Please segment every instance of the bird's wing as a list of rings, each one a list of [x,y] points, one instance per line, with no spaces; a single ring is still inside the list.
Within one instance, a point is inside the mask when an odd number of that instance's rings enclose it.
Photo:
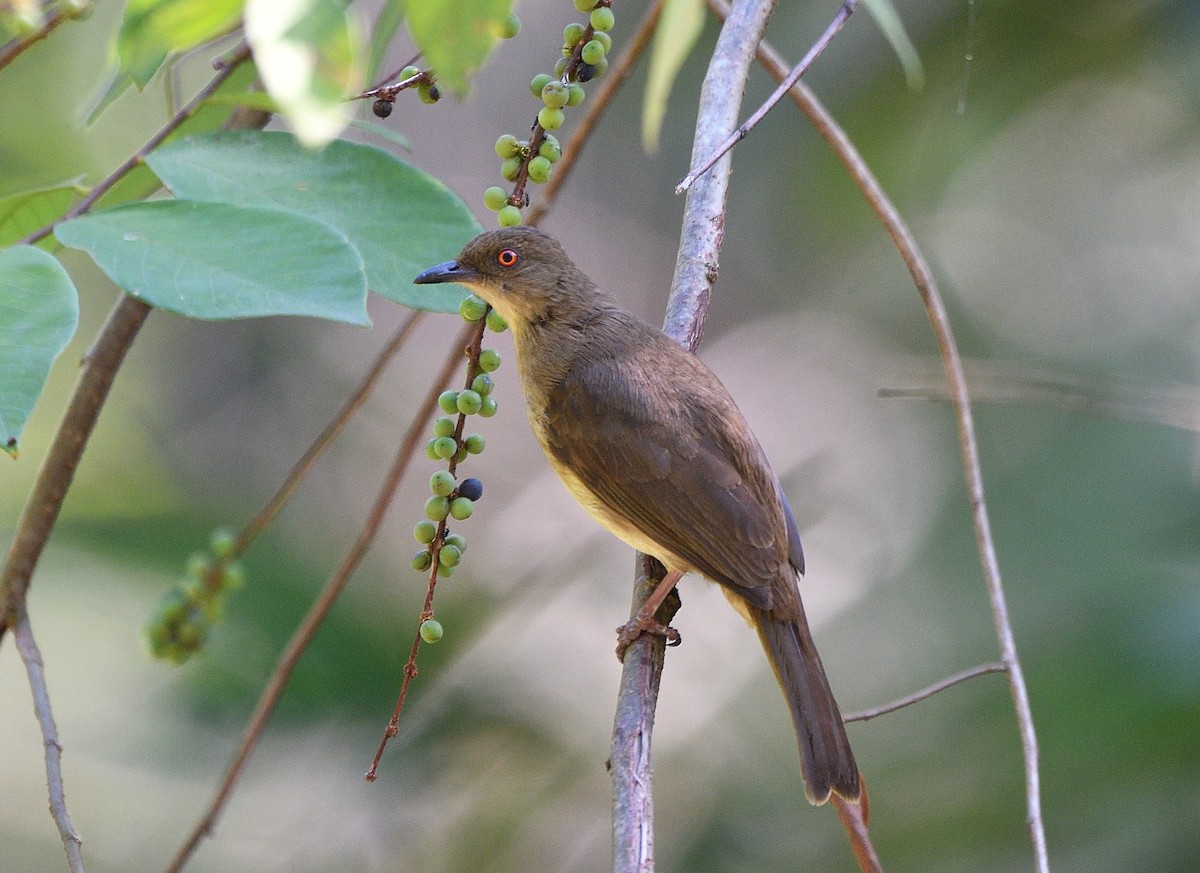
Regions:
[[[772,584],[789,561],[789,532],[780,489],[762,451],[727,392],[702,363],[663,337],[677,356],[668,378],[658,358],[596,361],[575,369],[551,392],[543,420],[545,445],[557,465],[569,469],[607,513],[626,522],[663,548],[663,554],[676,556],[705,577],[731,587],[759,608],[772,608]],[[647,372],[662,381],[647,382]],[[620,536],[618,525],[604,522]]]

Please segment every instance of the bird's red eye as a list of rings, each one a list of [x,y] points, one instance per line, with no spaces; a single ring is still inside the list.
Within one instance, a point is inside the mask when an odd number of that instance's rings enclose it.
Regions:
[[[510,268],[516,266],[520,259],[518,253],[512,249],[504,249],[497,253],[496,260],[501,267]]]

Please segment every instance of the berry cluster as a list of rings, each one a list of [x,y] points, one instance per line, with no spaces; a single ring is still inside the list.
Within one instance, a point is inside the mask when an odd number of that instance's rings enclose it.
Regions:
[[[423,548],[413,555],[410,565],[419,572],[431,571],[433,578],[452,576],[467,548],[466,539],[448,530],[447,520],[464,521],[473,515],[475,502],[483,496],[483,483],[477,478],[457,479],[457,466],[469,456],[482,453],[485,447],[485,438],[479,433],[463,436],[466,417],[473,415],[491,417],[497,412],[497,402],[493,394],[495,383],[492,375],[500,366],[501,358],[498,350],[487,348],[480,351],[470,372],[474,373],[467,389],[444,391],[438,398],[438,406],[444,414],[433,423],[433,436],[426,445],[426,454],[431,460],[447,462],[447,469],[435,471],[431,476],[429,484],[431,495],[425,503],[425,518],[415,525],[412,535]],[[460,313],[467,322],[485,321],[487,328],[500,333],[508,327],[502,317],[478,297],[469,294],[460,305]],[[421,638],[426,642],[435,642],[442,637],[442,625],[427,614],[421,623]]]
[[[396,97],[401,91],[415,87],[422,103],[433,104],[440,100],[441,93],[436,83],[436,77],[431,70],[422,70],[412,64],[403,68],[399,75],[399,80],[393,85],[378,89],[370,93],[377,98],[372,105],[372,112],[379,118],[387,118],[391,113]]]
[[[543,103],[529,139],[521,140],[510,134],[503,135],[496,142],[495,151],[502,161],[501,176],[515,185],[511,195],[499,186],[489,187],[484,193],[484,206],[497,213],[497,222],[501,228],[521,224],[521,210],[528,202],[525,183],[545,184],[550,179],[554,165],[561,156],[562,150],[558,140],[549,132],[560,129],[565,119],[564,108],[580,106],[586,96],[582,84],[602,75],[608,68],[607,56],[613,44],[609,33],[615,22],[610,0],[573,0],[576,10],[589,13],[588,23],[571,23],[564,29],[562,55],[555,65],[553,74],[541,73],[534,77],[530,86],[532,95]]]
[[[212,532],[209,553],[197,553],[189,559],[186,572],[187,581],[173,587],[160,602],[146,629],[147,642],[154,657],[181,664],[203,649],[211,628],[221,617],[226,594],[244,584],[244,574],[241,565],[233,559],[237,540],[231,531],[222,528]]]

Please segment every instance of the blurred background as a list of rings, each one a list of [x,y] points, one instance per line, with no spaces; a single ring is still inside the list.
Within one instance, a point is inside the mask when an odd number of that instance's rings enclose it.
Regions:
[[[1054,871],[1200,870],[1200,382],[1200,8],[1191,0],[1079,0],[1056,3],[896,2],[925,67],[925,88],[914,92],[868,14],[857,14],[808,79],[848,130],[910,224],[942,285],[979,397],[976,413],[991,517],[1040,740],[1044,815]],[[282,645],[360,527],[378,482],[461,321],[430,316],[367,406],[247,558],[248,578],[201,658],[179,669],[151,660],[141,639],[144,623],[215,525],[239,526],[260,507],[350,392],[403,312],[374,298],[372,331],[294,318],[211,325],[154,312],[118,380],[30,595],[63,743],[67,797],[93,873],[160,871],[210,798]],[[627,617],[634,556],[585,517],[550,473],[525,424],[508,335],[500,336],[499,416],[479,423],[489,449],[467,465],[487,489],[474,517],[459,526],[471,547],[459,572],[437,588],[445,640],[422,651],[419,677],[375,785],[362,780],[392,707],[426,586],[408,562],[432,464],[416,461],[377,544],[304,658],[233,800],[189,871],[602,871],[610,868],[610,782],[605,767],[618,675],[612,630]],[[791,104],[782,104],[737,150],[724,254],[701,354],[735,394],[778,471],[797,513],[810,569],[802,584],[818,643],[844,711],[873,707],[997,655],[949,408],[942,402],[935,344],[903,264],[840,167]],[[654,743],[658,867],[665,871],[848,871],[855,868],[834,813],[805,803],[787,712],[754,636],[711,585],[683,582],[682,646],[669,654]],[[873,834],[888,871],[1030,871],[1018,730],[1004,677],[990,675],[849,731],[871,789]],[[673,95],[659,152],[641,152],[638,74],[605,119],[545,225],[592,277],[652,322],[661,322],[683,203],[670,192],[688,168],[694,108],[717,27],[710,22]],[[0,194],[81,174],[96,181],[165,120],[162,89],[121,97],[83,137],[81,116],[103,74],[120,4],[99,2],[90,21],[66,26],[0,76]],[[522,0],[522,35],[500,46],[468,102],[400,100],[388,124],[412,140],[412,159],[475,205],[499,176],[492,142],[533,122],[527,81],[554,62],[562,26],[578,17],[566,0]],[[46,811],[41,744],[20,662],[9,639],[0,650],[0,837],[6,871],[64,870],[62,849]],[[116,292],[80,253],[62,253],[83,295],[81,325],[27,431],[19,463],[0,462],[0,528],[10,532],[86,348]],[[780,4],[767,37],[791,61],[802,56],[837,4]],[[642,4],[616,3],[618,49],[634,29]],[[759,70],[746,93],[746,115],[773,87]],[[207,79],[207,54],[184,66],[185,84]],[[397,45],[389,69],[410,59]]]

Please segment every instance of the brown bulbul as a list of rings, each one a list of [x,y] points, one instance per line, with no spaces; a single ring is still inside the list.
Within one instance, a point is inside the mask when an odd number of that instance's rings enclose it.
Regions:
[[[512,329],[519,372],[531,425],[553,469],[582,506],[619,539],[662,562],[669,574],[635,621],[625,643],[653,624],[654,610],[682,574],[692,570],[722,585],[725,595],[756,629],[792,712],[808,800],[817,804],[827,802],[831,791],[852,802],[860,797],[859,775],[839,711],[809,629],[797,585],[804,563],[798,531],[782,489],[763,451],[724,385],[699,359],[623,308],[573,264],[556,240],[532,228],[520,226],[483,233],[466,244],[456,260],[437,265],[416,277],[415,283],[461,283],[498,310]]]

